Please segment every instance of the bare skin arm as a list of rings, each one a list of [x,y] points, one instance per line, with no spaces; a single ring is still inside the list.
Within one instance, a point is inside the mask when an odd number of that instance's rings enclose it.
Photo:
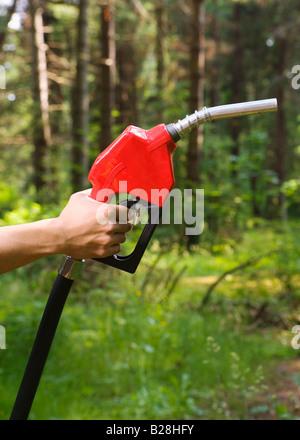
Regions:
[[[120,244],[126,240],[126,234],[132,226],[127,221],[128,211],[126,207],[102,204],[88,197],[90,190],[81,192],[72,195],[67,205],[62,212],[59,217],[21,225],[0,227],[0,275],[44,257],[57,254],[66,254],[76,259],[103,258],[119,252],[121,248]]]

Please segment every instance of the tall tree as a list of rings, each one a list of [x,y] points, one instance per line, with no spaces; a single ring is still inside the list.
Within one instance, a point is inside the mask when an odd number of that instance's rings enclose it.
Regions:
[[[47,168],[46,160],[48,157],[51,144],[51,131],[49,119],[49,98],[48,89],[47,68],[46,51],[47,47],[44,40],[43,11],[43,3],[33,0],[29,3],[31,19],[31,28],[33,55],[33,98],[34,102],[33,121],[33,134],[34,152],[33,156],[34,172],[34,176],[33,180],[37,191],[43,188],[46,182]]]
[[[189,110],[191,114],[196,110],[201,109],[204,105],[204,92],[205,70],[205,21],[206,17],[205,10],[205,0],[191,0],[190,37],[190,99]],[[187,163],[187,175],[188,179],[194,182],[199,182],[200,160],[203,142],[203,126],[200,126],[198,130],[192,130],[189,136]]]
[[[299,5],[296,6],[294,0],[288,0],[282,3],[278,0],[274,0],[274,5],[270,5],[266,9],[269,14],[274,11],[269,29],[271,37],[267,42],[270,48],[271,55],[270,59],[273,72],[273,79],[271,83],[271,88],[272,94],[278,99],[278,110],[276,114],[277,122],[274,129],[273,146],[270,156],[271,168],[276,175],[277,181],[278,197],[271,196],[268,200],[268,213],[269,217],[280,216],[282,220],[286,220],[287,214],[285,195],[282,191],[282,186],[288,177],[288,163],[290,169],[293,170],[293,153],[291,150],[288,133],[288,112],[294,109],[297,104],[292,87],[286,87],[286,72],[287,68],[297,63],[297,58],[291,49],[296,47],[298,39],[299,19]]]
[[[278,82],[277,87],[276,94],[279,104],[277,115],[276,142],[276,151],[275,168],[281,189],[286,177],[286,170],[287,138],[286,127],[285,104],[285,87],[283,79],[284,79],[287,53],[287,39],[285,35],[282,35],[278,41],[278,58],[276,64],[276,69],[280,79]],[[285,220],[286,216],[285,195],[280,188],[279,196],[279,201],[280,213],[283,220]]]
[[[84,188],[87,182],[88,162],[88,124],[89,106],[88,83],[87,77],[89,61],[89,46],[88,23],[88,18],[89,0],[80,0],[79,5],[78,21],[77,26],[78,31],[77,38],[77,49],[76,54],[77,62],[75,82],[73,94],[73,140],[72,157],[73,161],[72,168],[72,186],[75,191]]]
[[[204,104],[205,59],[205,33],[206,13],[204,0],[191,0],[190,23],[190,89],[189,112],[191,114],[196,110],[203,108]],[[200,125],[198,129],[190,132],[188,140],[187,165],[187,177],[190,182],[195,183],[200,181],[200,165],[203,142],[203,125]],[[197,243],[199,238],[198,235],[188,235],[188,239],[187,243],[188,249],[192,245]]]
[[[163,95],[165,83],[164,84],[165,74],[165,54],[164,41],[166,33],[166,9],[164,0],[157,0],[155,9],[156,21],[156,79],[156,85],[158,101],[157,105],[158,113],[158,120],[163,122],[164,118],[163,113],[164,105],[162,97]]]
[[[213,8],[207,20],[209,29],[209,35],[210,39],[209,42],[207,41],[208,50],[207,59],[207,79],[209,83],[209,101],[211,107],[219,105],[219,97],[220,89],[219,85],[220,65],[220,47],[219,24],[219,18],[217,13],[219,5],[218,4],[218,0],[212,0],[212,4]]]
[[[232,18],[233,28],[233,49],[232,56],[231,79],[231,102],[234,103],[241,102],[242,93],[241,93],[243,78],[243,67],[242,58],[243,54],[242,39],[242,4],[239,2],[233,2],[233,14]],[[237,161],[239,154],[240,147],[239,146],[239,139],[241,127],[241,121],[238,117],[231,120],[231,129],[232,145],[231,152],[232,164],[231,173],[233,178],[237,177]]]
[[[138,68],[137,64],[136,31],[138,21],[138,17],[133,0],[125,0],[124,5],[119,4],[119,8],[120,16],[117,22],[118,32],[121,36],[116,45],[116,68],[117,72],[116,103],[119,114],[116,122],[124,128],[130,124],[139,125],[137,97],[137,80]]]
[[[103,150],[112,142],[112,129],[113,121],[112,112],[115,105],[115,74],[116,56],[115,33],[114,2],[114,0],[104,0],[101,5],[101,46],[102,50],[101,71],[101,124],[100,147]]]

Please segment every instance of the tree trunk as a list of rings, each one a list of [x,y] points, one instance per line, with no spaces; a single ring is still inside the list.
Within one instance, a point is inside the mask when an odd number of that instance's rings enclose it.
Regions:
[[[212,107],[219,105],[220,101],[219,91],[220,87],[220,39],[219,18],[215,11],[217,10],[218,0],[213,0],[214,11],[210,12],[209,23],[210,21],[209,30],[210,41],[208,45],[207,75],[208,87],[208,98],[209,106]],[[215,148],[209,148],[206,154],[206,158],[212,163],[215,163],[216,159]],[[211,183],[215,180],[217,171],[215,167],[209,167],[208,174],[208,178]],[[211,128],[212,133],[217,134],[218,130],[218,124],[212,121]]]
[[[190,102],[189,113],[191,114],[204,107],[204,91],[205,69],[205,23],[206,19],[205,8],[205,4],[204,0],[192,0],[191,5],[190,40]],[[200,165],[203,142],[203,125],[201,124],[198,129],[191,130],[188,141],[187,170],[187,178],[192,183],[200,183]],[[198,243],[199,239],[199,235],[188,235],[187,248],[190,249],[192,245]],[[196,199],[193,196],[193,201]]]
[[[285,84],[284,80],[285,76],[285,64],[287,52],[287,46],[288,46],[286,38],[281,38],[279,41],[279,50],[277,68],[278,75],[280,78],[278,84],[276,96],[278,100],[279,104],[277,115],[276,157],[275,169],[279,182],[279,187],[281,187],[285,180],[285,169],[287,148],[286,116],[285,118]],[[279,193],[278,202],[280,210],[280,213],[282,220],[286,220],[287,213],[284,193],[281,190]]]
[[[51,129],[52,139],[51,150],[49,154],[49,167],[50,175],[49,186],[51,186],[51,200],[54,201],[59,197],[60,191],[60,175],[61,165],[60,150],[62,147],[59,140],[64,131],[62,113],[62,105],[66,98],[63,93],[64,89],[62,85],[61,66],[59,60],[63,55],[62,46],[59,41],[56,34],[48,32],[49,33],[45,33],[45,42],[48,46],[47,57],[47,67],[49,94],[49,104],[51,123]],[[58,19],[50,9],[46,9],[43,15],[44,26],[49,29],[54,28],[58,24]]]
[[[77,65],[76,74],[73,97],[73,143],[72,156],[73,164],[71,180],[72,180],[72,186],[74,191],[84,189],[87,183],[88,163],[88,118],[89,110],[88,87],[87,75],[89,62],[89,47],[88,24],[88,16],[89,0],[80,0],[79,5],[77,44]]]
[[[116,58],[115,35],[114,3],[114,0],[106,0],[105,2],[101,7],[101,36],[102,58],[101,93],[101,126],[100,147],[103,151],[112,141],[112,130],[113,122],[112,111],[115,105],[115,66]]]
[[[241,37],[241,11],[242,5],[238,2],[233,4],[233,24],[234,28],[233,37],[233,43],[234,47],[233,52],[232,67],[232,81],[231,88],[232,92],[231,101],[233,103],[241,102],[241,85],[243,80],[242,77],[242,54],[243,56]],[[234,179],[237,177],[237,162],[239,154],[239,138],[240,134],[241,122],[239,118],[233,118],[231,121],[231,135],[232,141],[231,156],[232,160],[231,167],[231,174]]]
[[[33,98],[34,102],[33,121],[33,134],[34,152],[33,156],[34,174],[34,184],[38,193],[44,187],[46,182],[47,166],[46,161],[51,144],[51,132],[49,118],[49,104],[48,87],[47,70],[46,53],[47,47],[44,42],[43,17],[43,9],[40,7],[36,7],[37,2],[31,1],[30,8],[32,27],[33,66]]]
[[[116,56],[118,82],[116,88],[116,103],[119,114],[116,122],[121,126],[120,130],[125,129],[130,124],[139,125],[137,94],[137,90],[136,86],[137,80],[137,65],[136,42],[135,34],[136,28],[136,21],[131,19],[124,19],[118,26],[119,33],[123,36],[119,41],[117,47],[117,58]],[[131,0],[127,0],[125,7],[129,8],[133,6]]]
[[[191,0],[191,22],[190,27],[191,31],[190,36],[191,39],[190,44],[190,103],[189,112],[192,113],[196,110],[203,108],[204,104],[205,50],[205,4],[204,0]],[[200,160],[203,142],[203,124],[196,130],[192,130],[189,136],[187,163],[187,175],[188,179],[194,182],[199,182],[200,178]]]
[[[217,14],[213,11],[210,18],[210,36],[211,40],[210,45],[210,51],[211,55],[208,67],[209,94],[209,98],[210,106],[213,107],[219,105],[219,89],[218,85],[219,81],[220,55],[220,45],[219,30]],[[218,0],[213,0],[213,4],[216,9]]]
[[[126,128],[130,124],[139,125],[138,119],[137,98],[136,84],[137,68],[135,58],[135,48],[132,41],[127,41],[121,43],[117,51],[117,57],[118,83],[116,90],[116,101],[119,112],[118,123],[122,126],[121,130]]]
[[[163,98],[165,83],[165,68],[164,45],[164,40],[166,32],[166,19],[165,4],[164,0],[158,0],[156,3],[155,13],[156,15],[156,29],[157,27],[156,36],[156,81],[157,103],[157,115],[158,121],[164,121],[164,116],[163,112],[164,106]]]

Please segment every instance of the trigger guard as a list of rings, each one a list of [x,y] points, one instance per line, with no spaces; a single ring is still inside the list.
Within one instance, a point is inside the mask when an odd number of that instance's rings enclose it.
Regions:
[[[137,199],[129,199],[123,200],[123,201],[119,203],[119,205],[124,206],[125,206],[129,209],[140,201],[140,198],[135,198]]]

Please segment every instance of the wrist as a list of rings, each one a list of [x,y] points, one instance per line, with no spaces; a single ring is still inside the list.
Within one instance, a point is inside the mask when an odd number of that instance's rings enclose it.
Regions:
[[[46,251],[48,255],[52,255],[63,254],[65,253],[65,242],[61,229],[59,222],[59,218],[51,218],[53,219],[42,220],[42,222],[45,222],[44,226],[46,227],[47,235],[48,238],[46,247]]]

